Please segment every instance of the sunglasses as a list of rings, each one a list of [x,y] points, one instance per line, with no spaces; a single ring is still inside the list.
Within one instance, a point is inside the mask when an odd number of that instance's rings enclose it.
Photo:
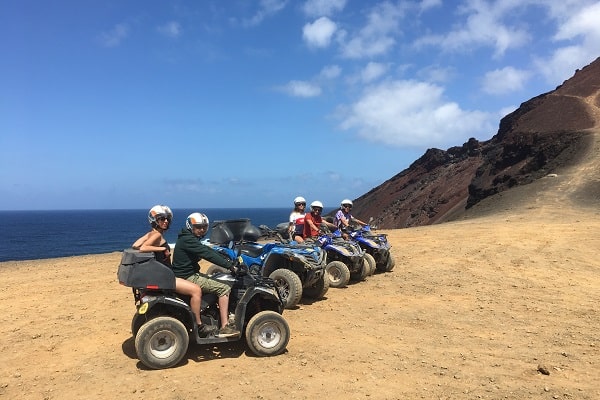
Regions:
[[[197,224],[192,226],[194,227],[192,228],[199,229],[207,229],[208,225],[206,224]]]
[[[296,206],[306,206],[306,203],[296,203]]]
[[[348,208],[352,208],[352,205],[346,204],[344,205],[343,206],[343,207]]]
[[[166,221],[171,222],[171,219],[168,217],[160,216],[155,219],[159,222],[162,222],[166,220]]]
[[[322,210],[322,208],[318,207],[313,207],[313,211],[317,212],[321,212]]]

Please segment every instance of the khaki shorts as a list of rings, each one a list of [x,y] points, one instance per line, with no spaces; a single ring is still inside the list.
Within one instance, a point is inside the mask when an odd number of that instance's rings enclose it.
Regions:
[[[187,280],[192,282],[196,284],[201,287],[203,293],[216,293],[219,297],[230,294],[231,287],[226,284],[220,282],[205,275],[200,273],[197,273],[187,278]]]

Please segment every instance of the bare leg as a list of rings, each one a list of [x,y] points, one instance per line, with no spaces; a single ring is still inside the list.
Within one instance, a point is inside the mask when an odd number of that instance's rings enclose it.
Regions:
[[[202,292],[200,286],[194,283],[181,278],[176,278],[176,292],[182,294],[190,296],[190,307],[196,319],[196,324],[201,325],[200,311]]]
[[[225,327],[228,323],[228,314],[229,294],[222,296],[218,297],[218,302],[220,314],[221,322],[221,328]]]

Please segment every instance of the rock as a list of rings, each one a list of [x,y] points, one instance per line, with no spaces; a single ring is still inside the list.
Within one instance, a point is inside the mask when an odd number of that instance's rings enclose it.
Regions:
[[[539,372],[545,375],[550,375],[550,372],[548,368],[541,364],[539,364],[537,369]]]

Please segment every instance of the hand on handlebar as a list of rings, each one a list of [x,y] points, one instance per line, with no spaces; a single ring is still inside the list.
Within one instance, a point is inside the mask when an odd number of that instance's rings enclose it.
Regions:
[[[246,271],[248,268],[244,263],[243,258],[239,255],[237,258],[233,260],[233,264],[230,268],[230,270],[234,275],[245,269]]]

